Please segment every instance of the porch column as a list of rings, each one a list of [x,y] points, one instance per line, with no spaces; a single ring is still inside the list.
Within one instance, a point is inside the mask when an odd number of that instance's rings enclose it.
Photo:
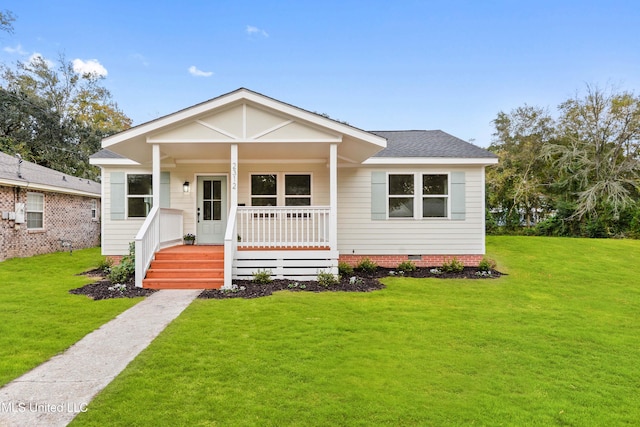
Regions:
[[[230,190],[230,206],[232,207],[237,206],[238,198],[238,144],[232,144],[230,148],[231,149],[230,156],[230,177],[231,181]]]
[[[330,203],[329,226],[329,244],[331,250],[337,250],[337,200],[338,195],[337,170],[337,144],[330,144],[330,157],[329,161],[330,177]]]
[[[232,289],[232,271],[237,249],[237,225],[236,225],[238,194],[238,145],[233,143],[230,147],[230,183],[229,206],[229,216],[225,233],[224,248],[224,282],[223,289]]]
[[[153,207],[159,207],[160,205],[161,176],[161,171],[160,148],[159,144],[152,144],[152,189]]]

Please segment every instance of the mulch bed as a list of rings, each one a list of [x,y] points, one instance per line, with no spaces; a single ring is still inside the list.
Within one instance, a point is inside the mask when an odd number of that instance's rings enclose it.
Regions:
[[[385,268],[379,268],[373,273],[367,273],[360,271],[355,271],[350,277],[342,277],[339,283],[326,287],[321,285],[316,281],[298,281],[277,279],[268,284],[259,284],[249,280],[234,280],[232,290],[209,289],[202,292],[198,297],[205,299],[256,298],[268,296],[277,291],[286,290],[297,292],[305,291],[310,292],[338,292],[368,292],[385,288],[379,279],[386,277],[440,278],[447,279],[457,278],[474,279],[488,279],[501,277],[502,273],[493,270],[491,275],[481,276],[477,274],[478,268],[465,267],[461,273],[447,273],[433,274],[430,268],[418,268],[414,271],[404,274],[398,274],[397,270]],[[150,295],[158,290],[139,288],[135,287],[133,280],[125,284],[125,288],[117,288],[108,280],[103,278],[101,270],[93,270],[82,274],[92,277],[96,277],[97,281],[77,289],[69,290],[71,294],[85,295],[90,298],[97,300],[112,298],[130,298]],[[351,277],[358,277],[353,281]]]
[[[150,295],[157,291],[153,289],[147,289],[135,287],[135,283],[133,279],[128,282],[123,284],[126,288],[118,288],[114,287],[112,282],[105,278],[102,270],[97,269],[88,271],[82,274],[96,279],[96,282],[84,286],[79,288],[70,290],[70,294],[85,295],[94,300],[99,300],[115,298],[124,298],[145,297]]]

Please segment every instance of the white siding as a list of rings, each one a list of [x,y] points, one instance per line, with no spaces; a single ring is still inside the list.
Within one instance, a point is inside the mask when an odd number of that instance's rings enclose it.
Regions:
[[[144,218],[139,218],[127,220],[112,220],[110,215],[111,197],[111,172],[139,173],[150,173],[152,171],[140,168],[102,167],[102,186],[103,196],[101,221],[102,219],[102,255],[124,255],[128,254],[129,248],[129,243],[133,242],[138,230],[144,222]]]
[[[397,254],[425,255],[438,254],[483,254],[485,237],[484,218],[484,166],[456,167],[393,167],[352,167],[338,168],[338,248],[341,254],[372,255]],[[449,173],[453,171],[464,171],[466,182],[466,211],[465,220],[436,219],[409,219],[371,220],[371,172],[375,170],[396,173]],[[184,233],[195,233],[196,184],[198,175],[229,175],[228,163],[213,164],[180,164],[170,167],[161,167],[162,171],[170,171],[170,192],[171,208],[184,210]],[[250,177],[252,173],[299,173],[312,173],[312,205],[329,205],[329,171],[327,165],[322,163],[279,164],[261,163],[243,163],[241,158],[238,173],[238,202],[250,206]],[[102,179],[104,196],[101,219],[103,223],[102,250],[104,255],[125,255],[144,219],[111,220],[109,215],[110,197],[110,172],[141,173],[151,173],[151,169],[104,166]],[[184,193],[182,187],[185,181],[190,181],[191,193]]]
[[[340,168],[338,172],[339,191],[338,200],[338,248],[341,254],[370,255],[399,254],[416,255],[461,254],[483,254],[485,234],[484,217],[484,166],[459,167],[413,166],[414,167],[390,166],[386,167],[352,168]],[[466,213],[464,220],[439,219],[399,219],[371,220],[371,171],[381,171],[393,173],[449,173],[455,171],[465,171]]]

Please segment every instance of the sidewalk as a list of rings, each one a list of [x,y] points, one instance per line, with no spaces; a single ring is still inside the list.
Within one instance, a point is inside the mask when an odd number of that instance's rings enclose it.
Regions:
[[[172,321],[197,297],[201,290],[162,290],[155,293],[83,338],[62,354],[56,356],[22,376],[0,388],[0,426],[45,426],[49,427],[66,426],[80,412],[87,410],[87,406],[94,396],[113,380],[142,350],[146,348],[165,327]]]

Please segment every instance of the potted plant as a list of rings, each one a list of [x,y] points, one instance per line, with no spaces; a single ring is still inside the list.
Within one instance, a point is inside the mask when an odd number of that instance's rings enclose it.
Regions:
[[[183,237],[183,241],[185,245],[194,245],[194,244],[196,237],[194,234],[192,234],[188,233],[190,234],[185,234]]]

